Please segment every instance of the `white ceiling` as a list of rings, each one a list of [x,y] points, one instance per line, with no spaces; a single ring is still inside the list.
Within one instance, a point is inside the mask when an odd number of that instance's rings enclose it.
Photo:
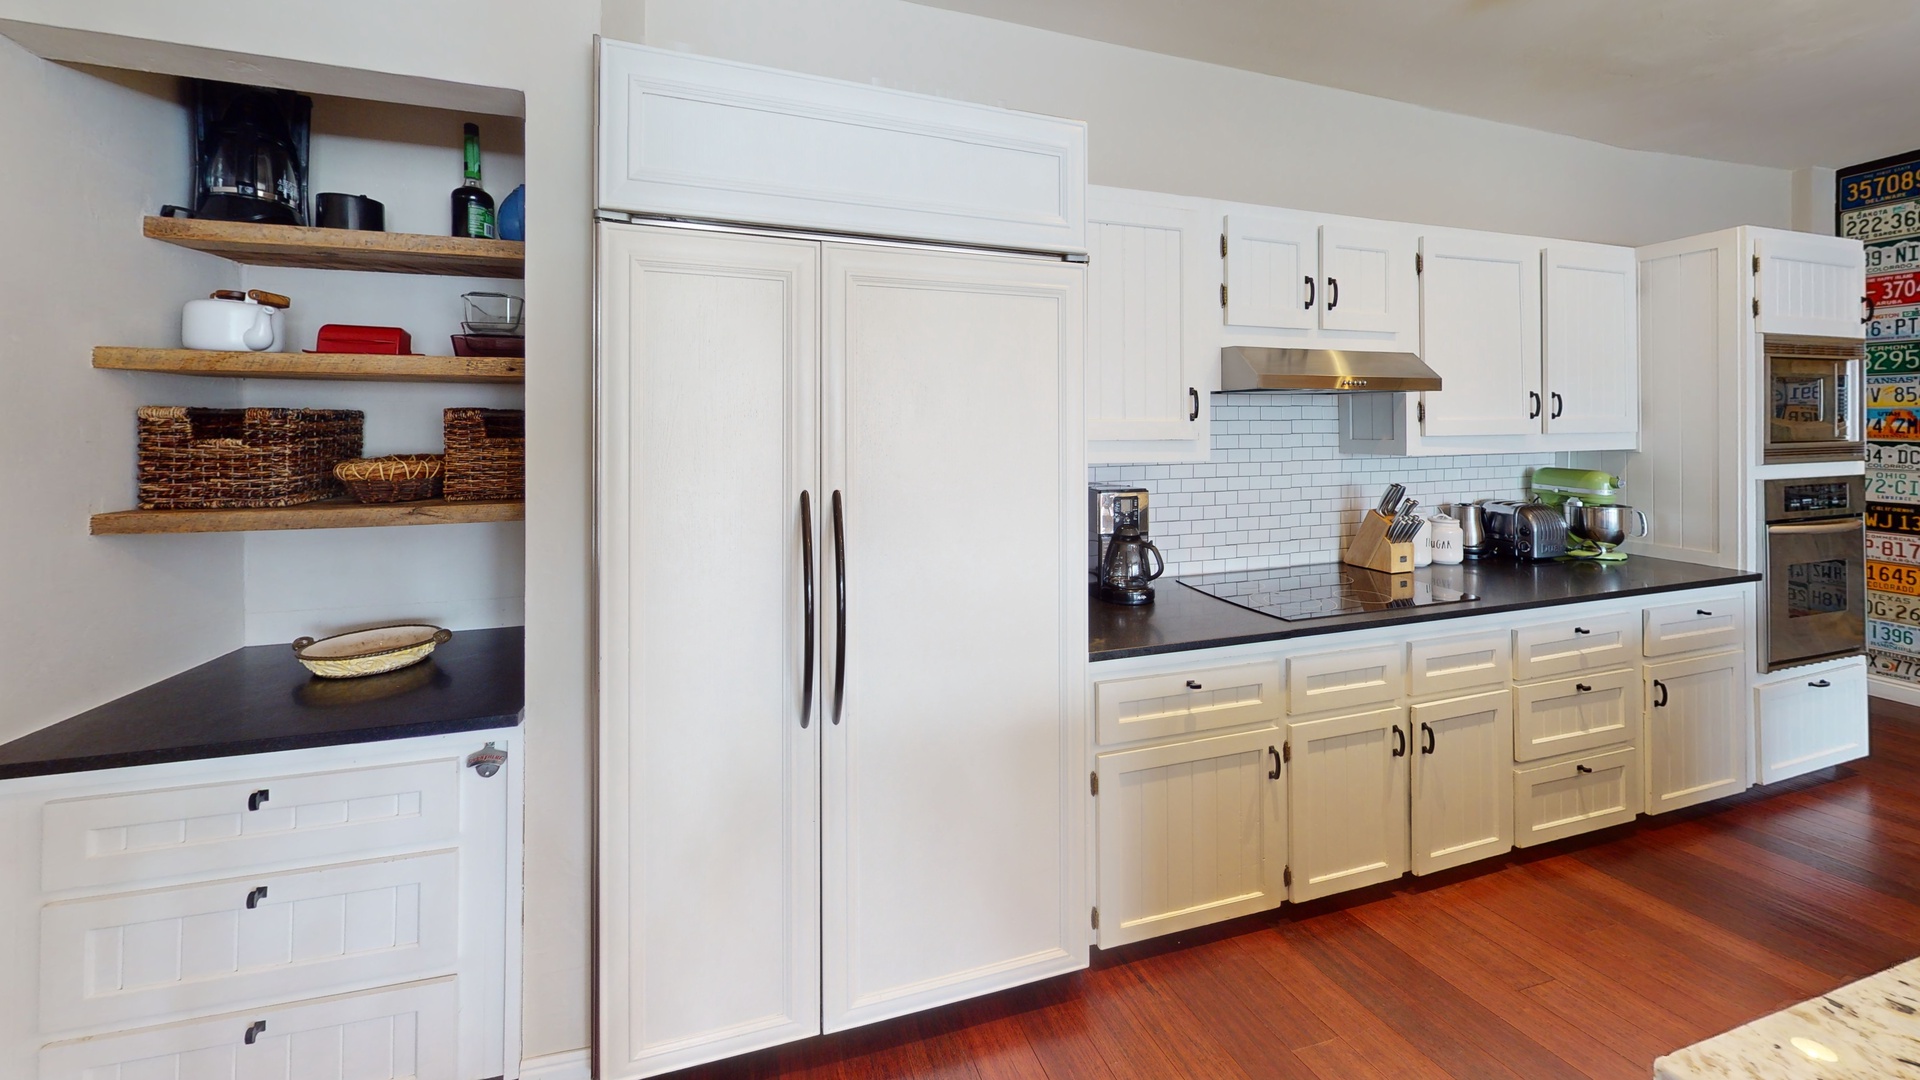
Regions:
[[[1631,148],[1763,165],[1842,167],[1920,147],[1920,2],[1901,0],[915,0],[923,4],[1579,137]]]

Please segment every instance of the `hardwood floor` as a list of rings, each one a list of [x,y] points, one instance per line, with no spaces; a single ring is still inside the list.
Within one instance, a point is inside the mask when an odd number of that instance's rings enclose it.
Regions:
[[[933,1011],[675,1074],[682,1077],[1140,1078],[1561,1078],[1647,1080],[1654,1057],[1920,954],[1920,711],[1876,703],[1871,758],[1756,792],[1427,878],[1400,882],[1095,955],[1092,970]]]

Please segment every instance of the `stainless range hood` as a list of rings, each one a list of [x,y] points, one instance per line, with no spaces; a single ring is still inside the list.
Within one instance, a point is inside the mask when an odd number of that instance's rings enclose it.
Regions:
[[[1440,391],[1441,376],[1412,353],[1242,347],[1228,347],[1221,350],[1222,391],[1284,391],[1307,392],[1350,391]]]

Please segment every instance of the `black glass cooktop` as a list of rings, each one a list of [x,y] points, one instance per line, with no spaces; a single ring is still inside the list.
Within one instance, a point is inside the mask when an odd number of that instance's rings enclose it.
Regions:
[[[1474,595],[1416,579],[1411,573],[1394,575],[1341,564],[1322,564],[1268,569],[1224,572],[1177,578],[1180,585],[1285,621],[1300,621],[1361,612],[1426,606],[1479,599]]]

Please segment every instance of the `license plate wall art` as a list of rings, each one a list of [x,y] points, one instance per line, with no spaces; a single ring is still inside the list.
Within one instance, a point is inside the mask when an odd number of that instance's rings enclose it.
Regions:
[[[1920,685],[1920,152],[1839,171],[1836,177],[1836,232],[1864,242],[1867,292],[1875,306],[1866,327],[1865,395],[1868,520],[1868,640],[1872,669],[1883,677]]]

